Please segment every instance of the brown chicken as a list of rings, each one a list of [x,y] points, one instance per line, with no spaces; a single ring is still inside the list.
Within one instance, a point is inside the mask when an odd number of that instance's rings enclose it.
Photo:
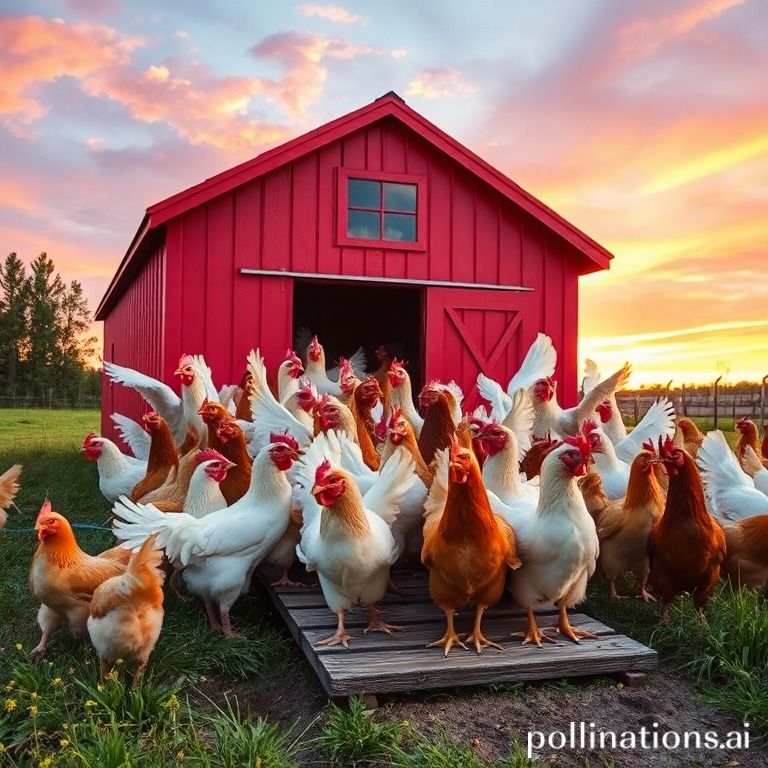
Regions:
[[[651,531],[648,541],[651,584],[662,602],[662,623],[669,623],[669,605],[677,595],[687,591],[692,595],[695,607],[701,611],[718,583],[721,565],[725,557],[725,536],[722,528],[706,509],[702,482],[694,460],[690,454],[676,446],[670,437],[665,442],[659,441],[659,455],[669,477],[669,487],[663,515]]]
[[[231,462],[235,465],[229,469],[226,477],[220,484],[220,488],[228,506],[244,496],[250,485],[252,465],[252,461],[247,449],[245,437],[241,428],[234,419],[228,418],[219,422],[216,430],[217,440],[222,447],[220,452]]]
[[[683,448],[695,459],[702,442],[703,442],[704,436],[693,421],[691,419],[683,417],[678,419],[677,425],[682,434],[683,442]]]
[[[747,446],[752,448],[763,466],[768,468],[768,460],[763,456],[757,426],[754,421],[744,418],[739,418],[735,424],[735,428],[740,434],[735,450],[736,455],[741,463],[744,458],[744,454]]]
[[[35,528],[40,542],[32,560],[29,576],[30,591],[41,604],[38,614],[38,623],[43,633],[38,644],[31,652],[32,657],[43,655],[50,638],[57,628],[65,626],[73,635],[85,635],[91,597],[98,586],[108,579],[124,572],[130,555],[129,551],[116,547],[96,556],[88,555],[79,548],[70,524],[65,517],[53,511],[50,501],[46,500],[42,506],[37,518]]]
[[[540,474],[542,462],[551,451],[559,445],[559,441],[552,439],[548,433],[545,437],[532,436],[531,446],[526,454],[520,462],[520,472],[525,474],[529,481]]]
[[[422,410],[425,414],[424,421],[418,441],[419,449],[425,462],[430,465],[434,457],[436,451],[449,446],[455,433],[455,426],[453,414],[456,404],[454,396],[449,390],[438,388],[433,383],[425,386],[419,396],[419,402]]]
[[[164,484],[139,499],[141,503],[151,503],[162,511],[178,511],[183,508],[192,475],[197,466],[197,456],[199,450],[194,448],[180,458],[178,467],[175,471],[171,470]]]
[[[137,661],[132,683],[135,688],[159,637],[163,619],[163,593],[162,586],[165,576],[160,568],[163,558],[163,552],[155,547],[156,534],[148,537],[140,549],[133,554],[124,573],[112,577],[101,583],[93,593],[87,627],[90,638],[99,656],[102,681],[118,658]]]
[[[249,398],[249,393],[251,385],[251,374],[246,370],[243,376],[239,387],[233,398],[236,405],[236,410],[234,416],[236,420],[252,421],[251,408]]]
[[[318,398],[315,402],[313,410],[314,420],[314,431],[316,435],[333,429],[343,431],[352,441],[357,443],[357,426],[354,417],[349,408],[341,403],[338,399],[333,396],[325,394]]]
[[[754,587],[768,590],[768,515],[758,515],[733,524],[726,525],[724,529],[726,540],[726,555],[722,570],[724,575],[735,585]]]
[[[6,511],[11,505],[19,489],[18,479],[21,473],[22,465],[16,464],[11,467],[0,476],[0,530],[5,526],[7,518]]]
[[[476,609],[474,628],[465,640],[473,643],[478,654],[485,645],[502,649],[482,634],[481,623],[484,611],[499,600],[503,592],[508,568],[519,568],[514,532],[504,519],[494,513],[491,509],[478,464],[472,450],[460,446],[455,436],[450,446],[447,490],[444,476],[438,485],[437,475],[425,509],[424,542],[421,555],[422,563],[429,569],[429,588],[433,601],[446,613],[447,629],[442,638],[429,645],[443,647],[446,657],[454,643],[466,648],[457,635],[454,626],[454,615],[457,608],[472,603]],[[445,502],[439,501],[444,494]]]
[[[170,472],[178,468],[179,458],[173,435],[165,419],[154,411],[150,411],[143,416],[144,429],[149,433],[151,439],[146,474],[134,487],[129,498],[135,501],[161,486],[166,480]]]
[[[609,502],[603,491],[600,475],[594,472],[590,472],[578,480],[578,485],[584,499],[588,511],[598,527],[602,513],[610,506],[613,507],[621,508],[623,500]]]
[[[607,505],[598,518],[597,531],[600,542],[600,565],[609,582],[611,597],[618,599],[622,597],[616,592],[616,579],[631,571],[638,579],[638,597],[644,601],[655,600],[647,591],[646,586],[649,572],[648,551],[648,536],[664,512],[664,496],[654,472],[654,465],[659,462],[655,451],[643,450],[632,461],[626,496],[622,503]]]
[[[339,377],[338,381],[341,391],[341,393],[337,399],[345,405],[349,405],[356,387],[362,382],[355,373],[351,362],[349,359],[342,357],[339,360]]]
[[[220,403],[205,399],[198,412],[207,428],[207,447],[219,452],[223,452],[223,446],[217,435],[217,428],[221,421],[232,418],[229,410]]]
[[[380,345],[375,351],[376,358],[380,365],[373,374],[379,385],[382,392],[382,398],[385,413],[389,412],[392,393],[392,385],[388,373],[394,358],[385,345]]]
[[[374,433],[375,425],[370,411],[382,397],[382,393],[378,383],[373,377],[368,377],[355,387],[347,404],[355,420],[357,438],[365,464],[372,470],[378,470],[380,465],[380,456],[376,451],[372,437]]]

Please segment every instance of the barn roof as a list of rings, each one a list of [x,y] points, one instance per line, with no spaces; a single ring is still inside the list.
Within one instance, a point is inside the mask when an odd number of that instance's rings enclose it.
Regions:
[[[582,253],[593,266],[589,271],[608,268],[612,254],[603,247],[466,147],[411,108],[395,92],[390,92],[367,105],[262,153],[254,158],[184,190],[149,207],[95,314],[95,319],[102,320],[157,242],[161,227],[168,221],[188,211],[345,136],[386,118],[394,118],[475,175]]]

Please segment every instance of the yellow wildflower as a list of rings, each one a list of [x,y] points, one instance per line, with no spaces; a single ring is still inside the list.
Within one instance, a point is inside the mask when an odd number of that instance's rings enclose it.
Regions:
[[[56,677],[51,680],[51,683],[53,687],[59,687],[63,685],[63,681],[60,677]]]
[[[67,739],[61,739],[59,743],[59,744],[61,748],[65,748],[70,745],[70,741]]]
[[[30,697],[33,701],[37,699],[38,697],[38,696],[37,692],[33,691],[32,693],[31,691]]]
[[[5,751],[5,746],[1,741],[0,743],[0,754],[3,754]]]
[[[23,645],[20,643],[16,643],[15,646],[16,650],[19,651],[23,650]]]
[[[32,705],[28,707],[28,709],[29,715],[32,717],[36,717],[38,713],[38,708],[36,705]]]
[[[178,699],[175,694],[172,694],[166,702],[164,706],[168,709],[174,712],[178,711],[180,707],[180,703]]]
[[[98,706],[96,701],[89,699],[85,702],[84,706],[87,708],[92,708]]]
[[[104,690],[104,685],[100,683],[97,684],[97,689],[99,692],[103,692]]]
[[[122,665],[124,662],[125,661],[121,658],[117,658],[115,661],[115,665],[118,666]]]
[[[48,756],[42,760],[38,763],[38,768],[48,768],[52,765],[53,761],[52,757]]]
[[[69,724],[67,723],[63,723],[61,727],[62,727],[62,729],[66,731],[67,730],[69,729]]]
[[[185,758],[185,754],[184,751],[179,751],[176,756],[176,760],[179,762],[183,762]]]
[[[105,675],[105,679],[106,679],[110,681],[117,681],[118,677],[117,671],[113,669],[108,673]]]
[[[16,709],[17,703],[14,699],[6,698],[4,705],[6,712],[11,712]]]

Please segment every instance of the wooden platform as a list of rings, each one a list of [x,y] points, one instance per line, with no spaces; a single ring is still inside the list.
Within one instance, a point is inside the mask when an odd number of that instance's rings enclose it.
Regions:
[[[482,628],[487,638],[504,646],[504,651],[486,647],[479,656],[474,649],[454,647],[445,659],[441,648],[425,648],[426,644],[441,637],[445,629],[445,616],[432,602],[428,592],[426,572],[416,574],[397,572],[395,578],[402,595],[387,594],[379,605],[385,622],[406,627],[404,631],[389,635],[377,632],[365,636],[361,630],[368,624],[365,608],[357,607],[348,613],[346,627],[353,638],[348,649],[339,646],[315,648],[314,643],[333,634],[336,628],[336,617],[327,607],[319,588],[272,588],[264,577],[262,582],[298,645],[316,672],[324,690],[330,697],[398,692],[517,681],[651,671],[658,665],[656,652],[584,614],[571,613],[572,626],[600,635],[598,640],[582,640],[580,646],[559,637],[556,645],[548,644],[541,648],[520,645],[521,640],[509,634],[528,628],[525,612],[507,602],[498,603],[485,614]],[[457,612],[456,628],[463,638],[471,629],[474,612],[470,607]],[[536,612],[540,628],[556,626],[558,612],[553,607]]]

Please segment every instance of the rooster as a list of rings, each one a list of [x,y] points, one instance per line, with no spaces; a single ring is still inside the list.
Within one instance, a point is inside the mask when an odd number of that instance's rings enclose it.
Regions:
[[[457,385],[453,381],[446,385],[434,380],[423,388],[419,396],[419,403],[425,416],[418,440],[419,448],[426,464],[430,464],[437,450],[448,447],[456,428],[461,420],[461,403],[463,395]]]
[[[616,579],[631,571],[638,579],[638,597],[645,601],[656,600],[647,591],[646,586],[649,572],[648,549],[647,543],[650,532],[664,512],[664,494],[654,472],[654,465],[659,461],[653,446],[649,443],[646,450],[641,451],[632,463],[626,496],[623,501],[608,505],[599,516],[597,531],[600,542],[600,565],[609,582],[611,598],[620,598],[616,590]]]
[[[29,576],[30,589],[36,599],[41,603],[37,619],[43,634],[38,644],[31,652],[32,657],[41,656],[45,651],[50,638],[57,628],[65,627],[74,635],[85,636],[91,598],[98,586],[111,577],[124,573],[130,554],[119,548],[110,549],[97,556],[91,556],[82,551],[78,545],[71,527],[66,518],[53,510],[50,501],[45,500],[36,519],[35,530],[40,541],[32,560]]]
[[[284,405],[298,389],[299,385],[299,380],[304,373],[304,366],[295,351],[288,349],[284,360],[278,368],[277,375],[277,389],[278,395],[277,400]]]
[[[138,500],[148,493],[160,487],[166,480],[170,472],[178,469],[179,460],[175,442],[166,421],[154,411],[150,411],[143,416],[144,427],[151,437],[150,449],[148,454],[146,472],[144,476],[133,488],[130,495],[133,500]]]
[[[337,430],[345,433],[349,439],[357,443],[358,439],[357,425],[352,411],[334,396],[326,394],[319,397],[315,403],[313,411],[314,419],[314,434],[331,430]]]
[[[604,381],[598,383],[581,401],[577,406],[564,410],[558,404],[556,394],[556,382],[550,377],[540,378],[533,385],[532,396],[535,415],[532,430],[536,435],[550,433],[561,436],[574,435],[578,434],[583,424],[593,413],[598,405],[615,391],[624,387],[630,373],[630,365],[626,365]]]
[[[355,373],[351,363],[348,359],[342,357],[339,361],[339,367],[340,371],[339,380],[339,384],[341,391],[339,399],[343,404],[348,405],[354,391],[361,381]]]
[[[330,371],[326,370],[325,351],[315,334],[306,348],[307,359],[305,370],[305,375],[321,395],[328,394],[339,397],[342,393],[338,380],[339,370]],[[350,359],[357,374],[365,374],[365,352],[360,348]]]
[[[229,612],[232,605],[248,586],[254,569],[278,542],[288,526],[291,509],[291,487],[285,475],[298,456],[298,443],[288,435],[273,435],[271,443],[261,450],[254,461],[248,493],[233,505],[198,519],[186,514],[166,515],[151,505],[136,504],[123,497],[112,507],[116,519],[113,524],[116,535],[127,543],[123,546],[138,548],[150,534],[158,533],[158,546],[164,548],[168,559],[184,568],[183,576],[190,592],[203,598],[211,627],[222,629],[225,635],[233,636]],[[215,614],[218,606],[220,621]]]
[[[648,542],[651,583],[662,604],[662,624],[669,624],[669,606],[676,596],[684,592],[691,593],[696,608],[701,611],[717,585],[726,549],[725,535],[721,526],[707,511],[701,479],[694,460],[688,453],[676,446],[670,437],[663,442],[659,440],[659,454],[669,478],[669,486],[663,515],[651,531]]]
[[[484,611],[499,600],[503,592],[508,570],[520,567],[516,547],[515,534],[506,521],[492,511],[473,450],[461,447],[455,435],[449,449],[443,449],[438,455],[438,469],[425,507],[424,540],[421,559],[429,571],[429,588],[433,601],[446,613],[447,629],[442,637],[429,645],[442,647],[446,657],[454,644],[466,648],[454,629],[454,613],[459,607],[472,603],[475,607],[474,628],[465,641],[473,643],[478,654],[486,645],[502,650],[501,646],[487,639],[482,633],[481,624]]]
[[[19,489],[19,485],[18,480],[23,466],[16,464],[4,472],[0,477],[0,530],[5,526],[7,519],[6,511],[11,505]]]
[[[521,515],[522,507],[517,507],[515,515],[508,518],[516,533],[522,567],[511,574],[510,589],[516,602],[527,610],[529,627],[523,638],[523,644],[534,643],[540,647],[542,642],[556,642],[539,630],[533,608],[540,603],[552,601],[559,607],[558,631],[575,643],[595,635],[572,627],[566,611],[584,600],[587,582],[594,572],[599,551],[599,545],[594,522],[587,509],[576,479],[585,476],[592,459],[588,442],[581,435],[569,438],[547,455],[541,466],[540,495],[535,511]]]
[[[316,570],[327,606],[337,615],[337,631],[331,636],[317,642],[316,646],[348,645],[351,637],[346,630],[344,622],[346,610],[358,603],[367,606],[369,619],[365,633],[376,630],[390,633],[398,628],[383,621],[375,605],[383,597],[388,583],[390,567],[398,557],[399,552],[390,529],[399,512],[399,505],[411,483],[414,466],[412,458],[402,449],[384,465],[378,479],[364,497],[351,474],[325,459],[318,465],[318,459],[322,457],[325,438],[319,438],[297,468],[303,503],[304,524],[296,554],[310,572]]]
[[[87,620],[88,633],[100,659],[100,670],[102,681],[118,658],[135,660],[137,664],[131,685],[136,686],[159,637],[163,619],[163,593],[162,586],[165,576],[160,567],[163,553],[155,547],[155,536],[150,536],[136,553],[132,555],[124,573],[107,579],[95,589],[90,605],[90,614]]]
[[[630,465],[617,458],[615,449],[612,443],[595,421],[588,419],[582,427],[582,431],[590,446],[594,459],[596,473],[600,475],[603,492],[610,501],[625,497],[630,473]]]
[[[102,494],[108,501],[112,502],[120,496],[131,494],[136,485],[145,477],[148,463],[122,453],[116,445],[110,440],[99,436],[95,433],[89,433],[84,440],[83,449],[85,456],[88,460],[96,462],[99,478],[99,488]]]
[[[756,489],[753,479],[741,469],[722,432],[718,430],[707,434],[698,452],[697,461],[702,473],[702,477],[707,493],[709,508],[713,515],[723,521],[737,521],[754,516],[768,514],[768,497]]]

